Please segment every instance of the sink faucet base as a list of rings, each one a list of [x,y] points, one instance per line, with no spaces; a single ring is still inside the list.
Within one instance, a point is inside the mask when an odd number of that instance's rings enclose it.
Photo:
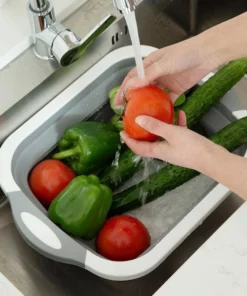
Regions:
[[[30,23],[31,25],[33,42],[34,46],[34,52],[37,57],[43,60],[49,60],[55,58],[61,65],[61,61],[66,54],[70,51],[80,46],[81,39],[75,35],[75,34],[58,22],[56,20],[54,9],[51,3],[47,0],[43,0],[43,1],[34,1],[35,5],[30,1],[28,6]],[[37,6],[37,2],[40,4]]]
[[[39,9],[30,2],[28,6],[29,17],[32,33],[33,42],[34,46],[34,52],[37,57],[44,60],[48,60],[52,58],[50,47],[53,41],[54,37],[50,32],[50,29],[56,20],[55,16],[54,9],[50,2],[47,1],[44,7]]]

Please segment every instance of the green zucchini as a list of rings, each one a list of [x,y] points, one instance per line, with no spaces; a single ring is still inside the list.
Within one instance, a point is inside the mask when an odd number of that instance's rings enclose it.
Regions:
[[[190,96],[180,109],[186,113],[187,119],[187,124],[189,128],[195,125],[213,106],[217,104],[224,95],[246,74],[247,66],[247,58],[243,58],[231,62],[224,66],[217,72],[207,81],[196,89]]]
[[[101,183],[106,185],[112,189],[112,190],[116,188],[127,180],[137,172],[141,169],[143,168],[143,158],[133,153],[130,149],[126,149],[123,153],[120,154],[117,165],[113,163],[113,164],[106,168],[99,176]]]
[[[199,174],[197,171],[169,164],[155,173],[151,175],[148,179],[143,181],[138,184],[127,189],[113,196],[113,201],[110,212],[110,215],[116,215],[134,209],[159,197],[169,191],[181,185],[190,180]],[[230,124],[220,131],[211,137],[211,141],[225,148],[229,151],[232,152],[243,144],[247,143],[247,116]],[[145,195],[145,201],[141,198]]]
[[[224,66],[203,84],[197,88],[188,96],[186,100],[179,108],[179,110],[183,110],[186,114],[187,118],[187,124],[189,128],[195,126],[200,120],[213,106],[217,104],[224,95],[245,75],[247,68],[247,58],[243,58],[231,62]],[[130,178],[143,167],[144,158],[138,157],[131,151],[128,149],[121,154],[118,162],[118,166],[112,165],[103,170],[100,177],[102,183],[108,186],[113,190]],[[135,160],[132,165],[132,160]]]

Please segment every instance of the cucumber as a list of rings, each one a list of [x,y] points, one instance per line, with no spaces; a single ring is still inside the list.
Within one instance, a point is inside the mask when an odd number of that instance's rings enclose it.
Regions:
[[[159,197],[169,191],[181,185],[190,180],[199,174],[197,171],[190,169],[169,164],[145,180],[136,185],[129,188],[113,196],[113,200],[110,212],[110,216],[118,214],[134,209],[143,205],[142,197],[145,196],[145,204]],[[247,142],[247,116],[241,119],[233,122],[217,133],[210,138],[211,141],[225,148],[229,151],[232,152],[243,144]]]
[[[187,124],[189,128],[196,124],[213,106],[217,104],[224,95],[246,74],[247,66],[247,58],[243,58],[231,62],[224,66],[217,72],[207,81],[195,90],[190,96],[185,103],[180,109],[186,113],[187,119]]]
[[[113,190],[123,183],[127,180],[137,172],[143,168],[143,158],[133,153],[130,149],[126,149],[123,153],[121,153],[119,158],[118,160],[118,164],[113,164],[106,168],[99,176],[100,179],[102,184],[106,185],[112,189]]]
[[[183,110],[186,114],[188,127],[190,128],[199,122],[202,117],[215,105],[216,105],[225,94],[245,75],[247,68],[247,58],[243,58],[231,62],[224,66],[203,84],[197,88],[191,93],[188,96],[186,100],[179,108],[179,110]],[[113,190],[130,178],[143,167],[143,158],[137,158],[133,152],[128,149],[121,154],[118,162],[118,166],[112,165],[108,167],[101,173],[100,178],[102,183],[108,186]],[[132,165],[131,164],[131,160],[135,160]]]

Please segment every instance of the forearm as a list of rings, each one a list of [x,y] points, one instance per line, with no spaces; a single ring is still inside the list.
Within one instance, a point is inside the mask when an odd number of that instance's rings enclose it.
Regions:
[[[215,60],[218,65],[221,65],[230,61],[247,56],[247,40],[246,36],[247,24],[247,12],[231,19],[205,31],[198,36],[198,41],[208,54]]]
[[[231,153],[219,147],[213,153],[213,155],[208,155],[208,159],[206,159],[204,166],[201,170],[204,174],[219,182],[244,199],[247,200],[247,159]]]

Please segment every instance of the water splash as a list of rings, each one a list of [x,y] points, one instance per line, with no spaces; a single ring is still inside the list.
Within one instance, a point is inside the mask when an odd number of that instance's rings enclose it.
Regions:
[[[114,160],[112,162],[112,166],[116,168],[120,167],[119,166],[119,160],[121,153],[121,149],[122,147],[120,143],[118,146],[118,148],[115,154]],[[113,180],[114,180],[114,183],[117,184],[121,183],[122,179],[121,181],[121,174],[116,173]]]
[[[118,145],[118,148],[116,152],[114,160],[112,162],[112,166],[118,168],[120,155],[121,149],[121,145],[122,144]]]
[[[147,184],[149,181],[150,169],[149,167],[152,162],[153,159],[151,158],[144,158],[143,161],[143,179],[146,180]],[[148,192],[141,191],[141,197],[142,207],[145,203],[146,204]]]

